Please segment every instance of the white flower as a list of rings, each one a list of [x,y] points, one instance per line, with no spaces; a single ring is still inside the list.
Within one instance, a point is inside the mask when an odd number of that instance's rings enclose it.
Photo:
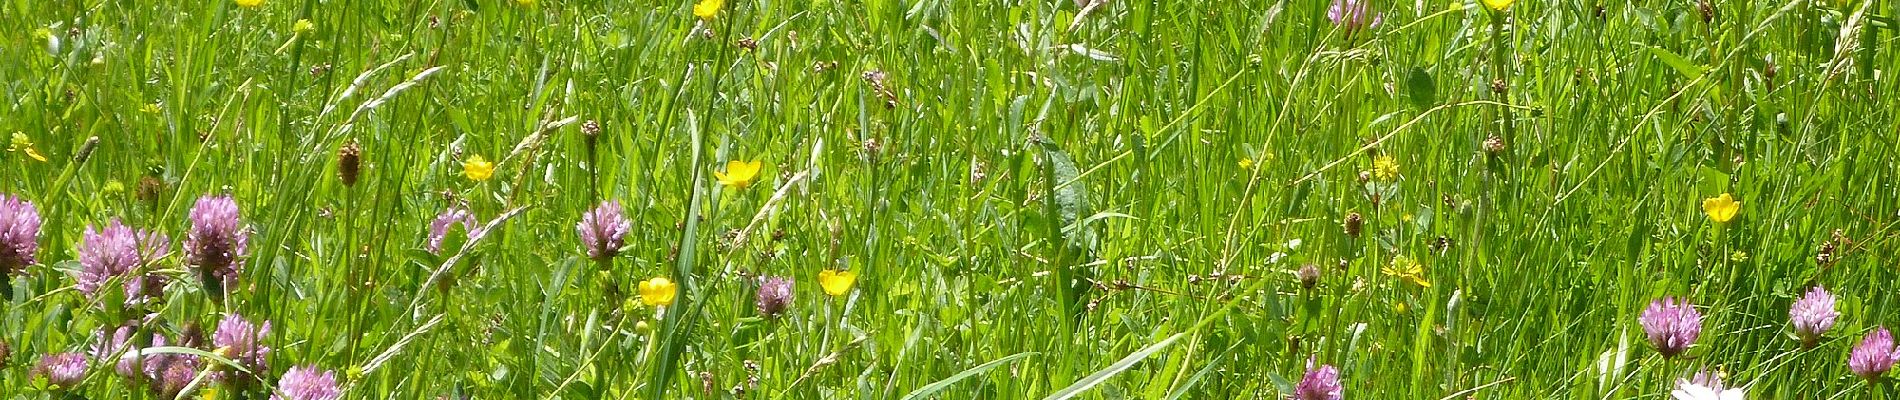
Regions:
[[[1686,380],[1678,380],[1678,387],[1671,393],[1676,400],[1744,400],[1744,390],[1740,388],[1730,389],[1724,388],[1718,383],[1713,386],[1705,386]]]
[[[1286,242],[1286,246],[1288,250],[1293,250],[1298,248],[1303,242],[1301,239],[1295,238]]]

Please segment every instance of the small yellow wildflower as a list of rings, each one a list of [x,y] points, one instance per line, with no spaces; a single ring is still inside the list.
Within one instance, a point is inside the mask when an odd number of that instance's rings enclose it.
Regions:
[[[667,306],[674,302],[677,292],[677,285],[664,277],[655,277],[638,284],[638,290],[642,303],[651,306]]]
[[[1421,264],[1405,256],[1394,257],[1393,264],[1382,269],[1382,273],[1392,276],[1404,279],[1414,284],[1427,288],[1433,286],[1424,276],[1424,271]]]
[[[234,0],[235,4],[242,7],[249,8],[255,8],[263,5],[265,0]]]
[[[833,296],[842,296],[849,292],[854,284],[857,277],[856,273],[852,271],[840,271],[829,269],[821,271],[818,275],[818,280],[824,292]]]
[[[480,182],[488,180],[493,176],[495,169],[495,164],[478,155],[472,155],[463,162],[463,175],[469,179]]]
[[[316,28],[313,22],[308,19],[298,19],[293,25],[292,29],[293,33],[306,33],[314,31]]]
[[[1482,3],[1489,8],[1496,11],[1506,11],[1516,0],[1482,0]]]
[[[1399,165],[1394,157],[1387,155],[1382,155],[1374,159],[1373,165],[1374,169],[1374,176],[1381,180],[1392,180],[1399,176]]]
[[[693,14],[699,18],[706,21],[711,21],[723,7],[725,0],[701,0],[693,6]]]
[[[42,162],[47,161],[47,158],[38,152],[33,143],[27,135],[22,132],[14,132],[11,136],[10,144],[7,150],[9,152],[21,152],[31,159]]]
[[[1735,200],[1730,193],[1724,193],[1716,197],[1704,199],[1702,203],[1702,207],[1705,213],[1713,220],[1718,223],[1726,223],[1733,219],[1739,212],[1740,202]]]
[[[1255,163],[1251,158],[1241,158],[1237,163],[1240,169],[1252,169]]]
[[[744,189],[753,183],[757,178],[762,167],[762,162],[757,160],[749,162],[734,160],[728,162],[724,172],[714,171],[715,177],[721,185],[730,186],[736,189]]]
[[[141,106],[140,111],[144,113],[153,114],[160,113],[162,110],[162,105],[157,102],[153,102]]]

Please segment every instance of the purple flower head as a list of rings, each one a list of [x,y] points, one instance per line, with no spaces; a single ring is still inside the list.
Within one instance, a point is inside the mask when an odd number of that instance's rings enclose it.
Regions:
[[[1295,389],[1292,400],[1343,400],[1343,388],[1338,371],[1333,365],[1321,365],[1316,368],[1314,359],[1310,357],[1307,363],[1307,370]]]
[[[37,242],[41,224],[41,218],[33,204],[10,195],[0,194],[0,275],[9,275],[20,271],[26,266],[36,264],[34,253],[37,249]]]
[[[139,351],[136,344],[131,341],[137,328],[130,325],[123,325],[113,329],[109,337],[106,328],[102,328],[94,332],[94,343],[91,349],[92,357],[103,362],[110,360],[117,360],[115,372],[121,376],[137,378],[141,371]]]
[[[785,277],[766,277],[757,291],[756,309],[759,314],[766,317],[777,317],[789,307],[793,300],[793,280]]]
[[[45,378],[49,384],[65,389],[73,388],[84,379],[88,368],[87,360],[83,354],[70,352],[44,356],[33,369],[33,375]]]
[[[224,290],[235,285],[241,267],[239,259],[247,253],[248,234],[243,227],[238,206],[231,196],[204,196],[198,200],[189,215],[191,226],[184,245],[187,264],[196,267],[200,278],[214,300],[221,301]]]
[[[219,322],[211,343],[217,351],[253,372],[260,372],[268,370],[268,358],[272,349],[262,344],[264,338],[269,336],[271,325],[267,320],[261,325],[257,325],[235,314],[228,314]]]
[[[127,227],[114,218],[101,230],[88,225],[78,250],[81,270],[76,278],[78,290],[96,299],[102,287],[115,278],[126,277],[124,283],[127,303],[134,305],[148,301],[163,284],[162,277],[149,273],[133,275],[135,270],[168,251],[168,239],[160,234]]]
[[[440,255],[446,239],[451,229],[459,225],[467,240],[472,241],[482,234],[472,213],[464,209],[451,207],[440,214],[431,222],[427,249],[430,253]]]
[[[1372,12],[1367,0],[1334,0],[1328,11],[1328,17],[1331,22],[1345,30],[1347,35],[1363,28],[1376,27],[1382,23],[1384,14]]]
[[[143,370],[150,382],[153,391],[162,398],[173,398],[195,379],[199,371],[203,367],[203,363],[197,356],[178,353],[162,353],[144,356]],[[167,346],[167,342],[162,336],[154,335],[152,346],[157,347]]]
[[[1800,299],[1793,304],[1790,311],[1790,319],[1797,334],[1800,338],[1804,347],[1811,347],[1815,345],[1824,333],[1831,329],[1839,315],[1834,309],[1835,299],[1823,287],[1816,286]]]
[[[624,217],[621,205],[616,201],[609,201],[588,212],[584,213],[576,228],[581,242],[589,258],[598,261],[608,260],[616,256],[625,242],[625,237],[631,229],[630,222]]]
[[[1852,349],[1848,362],[1850,368],[1854,374],[1870,381],[1876,380],[1891,370],[1895,363],[1900,361],[1900,352],[1896,351],[1893,338],[1889,330],[1884,327],[1879,327],[1867,334],[1859,345]]]
[[[338,386],[334,372],[321,370],[313,366],[293,366],[281,377],[277,386],[279,393],[272,395],[271,400],[335,400],[341,398],[341,391]]]
[[[1702,315],[1686,301],[1679,301],[1673,298],[1667,297],[1652,302],[1640,317],[1640,323],[1644,330],[1648,340],[1663,356],[1671,358],[1681,353],[1698,339],[1701,328]]]

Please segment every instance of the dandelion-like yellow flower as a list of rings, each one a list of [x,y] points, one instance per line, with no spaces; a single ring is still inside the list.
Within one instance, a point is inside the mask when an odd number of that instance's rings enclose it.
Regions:
[[[1250,158],[1241,158],[1237,163],[1238,167],[1242,169],[1252,169],[1255,164],[1254,160]]]
[[[1516,0],[1481,0],[1484,5],[1489,8],[1496,11],[1506,11]]]
[[[833,296],[842,296],[849,292],[853,286],[857,277],[856,273],[852,271],[840,271],[827,269],[822,271],[818,275],[818,280],[821,287],[826,294]]]
[[[1399,174],[1399,165],[1395,158],[1389,155],[1382,155],[1374,159],[1373,165],[1374,175],[1377,179],[1384,180],[1391,180],[1397,178]]]
[[[1424,271],[1421,264],[1405,256],[1398,256],[1393,260],[1392,264],[1382,269],[1382,273],[1403,279],[1422,287],[1427,288],[1433,286],[1424,276]]]
[[[674,302],[677,292],[677,285],[664,277],[655,277],[638,284],[638,291],[642,303],[649,306],[667,306]]]
[[[239,6],[247,8],[254,8],[262,6],[264,4],[264,0],[234,0],[234,3]]]
[[[305,33],[314,31],[316,27],[312,21],[308,19],[298,19],[293,25],[292,29],[293,33]]]
[[[1733,198],[1731,194],[1724,193],[1716,197],[1704,199],[1702,203],[1702,207],[1705,213],[1714,221],[1720,223],[1725,223],[1730,221],[1738,214],[1741,203]]]
[[[699,18],[706,21],[711,21],[723,7],[725,0],[701,0],[693,6],[693,14]]]
[[[469,179],[479,182],[489,180],[493,176],[495,169],[495,164],[478,155],[472,155],[463,162],[463,175]]]
[[[728,162],[724,172],[714,171],[715,177],[721,185],[730,186],[736,189],[744,189],[752,184],[757,178],[762,167],[762,162],[757,160],[749,162],[734,160]]]
[[[37,161],[44,162],[48,159],[38,152],[30,138],[22,132],[14,132],[11,136],[10,143],[7,149],[8,152],[19,152],[23,153],[28,157]]]

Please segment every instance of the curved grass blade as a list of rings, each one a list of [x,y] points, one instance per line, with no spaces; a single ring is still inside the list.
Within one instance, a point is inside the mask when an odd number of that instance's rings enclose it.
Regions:
[[[1136,364],[1144,360],[1182,338],[1190,332],[1181,332],[1143,348],[1122,358],[1108,367],[1087,376],[1073,384],[1043,399],[1046,400],[1064,400],[1073,398],[1077,395],[1086,391],[1131,368]]]
[[[960,372],[951,376],[916,389],[902,397],[903,400],[923,399],[964,379],[982,374],[991,369],[1030,356],[1040,354],[1035,352],[1022,352],[994,360]]]

